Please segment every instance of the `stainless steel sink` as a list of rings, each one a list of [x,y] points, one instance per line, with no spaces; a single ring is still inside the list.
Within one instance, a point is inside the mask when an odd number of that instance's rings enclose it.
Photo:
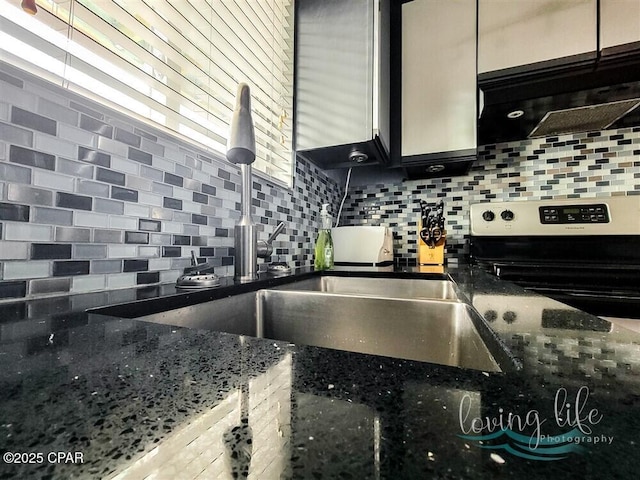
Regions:
[[[496,355],[504,352],[484,321],[473,308],[464,303],[448,300],[394,298],[304,290],[265,289],[137,318],[142,320],[272,339],[307,345],[439,364],[486,371],[502,371]],[[443,291],[440,285],[432,291]]]
[[[315,291],[320,292],[379,297],[419,299],[435,299],[458,300],[454,282],[446,280],[433,280],[398,278],[321,276],[290,283],[276,288],[278,290]]]
[[[473,320],[474,310],[463,303],[428,300],[378,298],[313,292],[264,290],[258,293],[255,336],[342,350],[490,371],[501,371],[479,333]]]

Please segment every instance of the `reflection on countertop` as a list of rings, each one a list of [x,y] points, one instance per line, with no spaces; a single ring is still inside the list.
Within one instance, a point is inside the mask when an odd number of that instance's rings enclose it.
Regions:
[[[82,452],[83,463],[43,462],[0,464],[0,478],[235,478],[246,472],[247,478],[557,478],[636,478],[635,446],[640,416],[640,334],[543,297],[532,294],[472,267],[448,268],[461,293],[524,365],[520,371],[492,373],[306,346],[211,331],[150,323],[131,319],[86,315],[85,309],[147,298],[217,297],[218,292],[178,293],[172,285],[139,291],[113,292],[0,304],[0,451],[17,453]],[[596,408],[602,420],[592,426],[592,436],[614,438],[610,443],[585,445],[588,454],[570,453],[553,462],[529,460],[505,451],[486,449],[460,436],[472,419],[489,419],[508,412],[522,415],[535,410],[545,420],[545,432],[559,433],[553,422],[558,392],[566,391],[571,402],[586,389],[582,414]]]

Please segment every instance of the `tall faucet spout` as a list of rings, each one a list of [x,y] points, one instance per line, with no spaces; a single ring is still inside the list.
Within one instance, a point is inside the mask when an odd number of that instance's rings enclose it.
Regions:
[[[251,218],[251,201],[252,169],[250,164],[240,164],[242,186],[241,195],[241,216],[234,229],[235,269],[235,278],[241,282],[247,282],[252,281],[258,278],[257,271],[257,229]]]

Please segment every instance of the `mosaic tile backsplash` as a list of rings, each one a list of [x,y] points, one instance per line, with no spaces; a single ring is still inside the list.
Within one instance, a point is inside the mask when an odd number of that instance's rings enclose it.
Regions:
[[[200,260],[214,262],[219,276],[233,275],[233,228],[240,215],[240,174],[236,167],[224,160],[130,118],[4,64],[0,63],[0,300],[105,290],[174,282],[190,262],[192,250]],[[253,219],[258,224],[259,238],[265,240],[281,220],[288,226],[274,243],[273,260],[285,261],[294,266],[311,265],[321,203],[330,203],[336,208],[343,194],[340,186],[313,165],[298,160],[293,190],[288,190],[254,175],[252,202]]]
[[[468,175],[458,177],[408,181],[381,185],[351,185],[343,211],[341,225],[380,225],[393,227],[396,264],[414,264],[416,260],[418,224],[420,213],[418,202],[422,198],[432,205],[444,199],[447,235],[446,258],[449,264],[468,258],[469,204],[493,200],[502,201],[521,201],[529,199],[554,199],[600,197],[619,195],[640,195],[640,127],[629,128],[544,138],[479,147],[477,160]]]

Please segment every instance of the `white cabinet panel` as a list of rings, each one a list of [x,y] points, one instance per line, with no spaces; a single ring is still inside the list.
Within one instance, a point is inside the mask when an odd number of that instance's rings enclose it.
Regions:
[[[402,157],[406,156],[471,149],[476,147],[476,0],[415,0],[402,6]]]
[[[601,14],[600,34],[601,36],[601,48],[606,48],[618,45],[640,41],[640,0],[606,0],[600,2]]]
[[[597,0],[479,0],[478,30],[479,36],[478,63],[478,72],[483,73],[547,60],[596,51],[597,47]],[[612,0],[606,0],[600,3],[607,3]],[[638,0],[629,1],[638,4]]]

